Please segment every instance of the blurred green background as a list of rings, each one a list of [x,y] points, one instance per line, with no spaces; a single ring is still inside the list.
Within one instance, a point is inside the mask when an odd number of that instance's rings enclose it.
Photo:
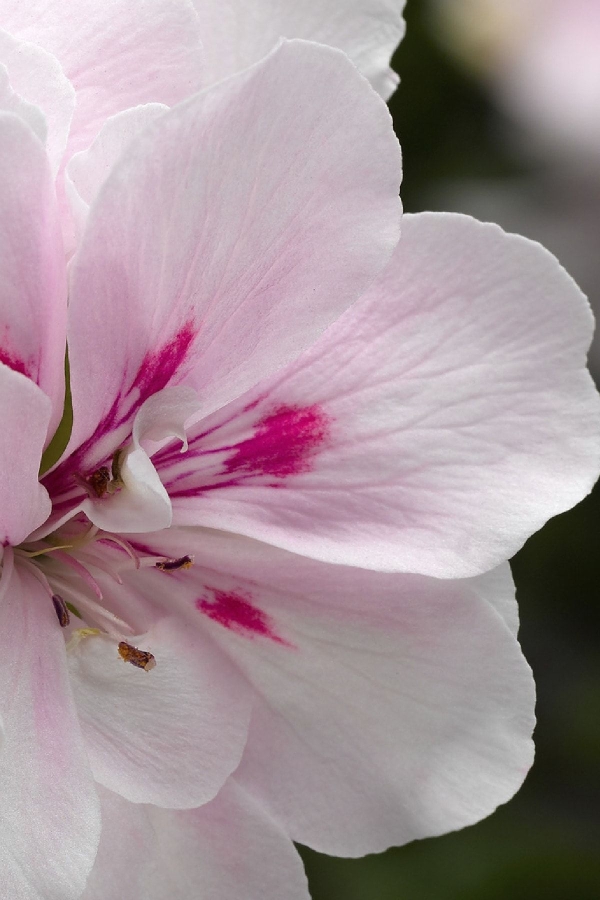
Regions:
[[[600,584],[600,489],[576,508],[552,521],[512,560],[521,614],[520,642],[535,674],[538,690],[537,761],[519,795],[489,818],[474,827],[444,837],[422,841],[360,860],[337,860],[302,849],[314,900],[564,900],[600,900],[600,655],[597,648]],[[557,253],[594,302],[600,302],[600,281],[592,277],[599,253],[600,218],[596,219],[594,259],[565,259],[560,240],[547,239],[543,229],[561,212],[544,206],[548,180],[558,181],[547,162],[524,150],[512,123],[497,109],[492,93],[442,46],[426,0],[407,0],[407,35],[393,62],[403,81],[390,106],[404,154],[403,200],[406,211],[451,208],[475,213],[545,242]],[[580,249],[588,238],[569,222],[571,237]],[[507,212],[496,200],[506,194],[518,199]],[[470,190],[460,190],[462,185],[477,185],[476,209]]]

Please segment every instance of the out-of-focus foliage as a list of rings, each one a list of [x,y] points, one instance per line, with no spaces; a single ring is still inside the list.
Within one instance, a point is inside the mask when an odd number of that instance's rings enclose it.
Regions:
[[[303,850],[314,900],[567,900],[598,900],[600,893],[600,657],[598,650],[600,617],[600,488],[574,510],[550,522],[512,561],[521,612],[521,645],[535,672],[538,689],[537,761],[521,792],[488,820],[461,832],[416,843],[361,860],[336,860]],[[447,54],[433,32],[427,0],[407,0],[408,33],[394,61],[403,81],[390,106],[404,154],[403,202],[408,212],[430,207],[462,209],[488,219],[504,191],[517,198],[500,224],[538,238],[557,211],[550,205],[546,217],[540,199],[548,173],[521,146],[483,86]],[[590,295],[591,302],[600,304],[600,283],[591,278],[597,259],[598,220],[596,228],[596,258],[587,260],[585,252],[564,262]],[[569,223],[574,246],[583,247],[588,235],[577,234],[577,221],[583,230],[586,217],[577,208]],[[460,185],[474,182],[478,185],[480,213],[467,190],[461,193]],[[560,233],[553,251],[562,256]],[[578,205],[571,192],[570,204]]]

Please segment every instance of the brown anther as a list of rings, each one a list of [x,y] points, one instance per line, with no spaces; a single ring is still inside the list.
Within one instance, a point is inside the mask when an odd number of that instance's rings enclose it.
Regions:
[[[140,650],[123,641],[118,644],[118,650],[119,654],[124,661],[128,662],[136,667],[149,671],[156,666],[156,662],[155,658],[150,652]]]
[[[173,571],[190,569],[194,563],[193,557],[186,555],[176,559],[169,559],[156,563],[155,566],[162,571]]]
[[[66,603],[63,598],[56,594],[53,594],[52,600],[57,617],[62,628],[67,627],[70,623],[70,615]]]
[[[111,471],[105,466],[101,466],[86,479],[87,484],[98,498],[103,497],[109,489],[109,486],[112,480]]]

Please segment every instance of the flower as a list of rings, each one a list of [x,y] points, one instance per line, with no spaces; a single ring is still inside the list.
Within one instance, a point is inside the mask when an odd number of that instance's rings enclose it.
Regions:
[[[53,183],[43,146],[19,115],[0,113],[2,365],[2,575],[0,593],[3,743],[0,875],[10,898],[122,900],[123,888],[157,900],[203,891],[231,898],[306,898],[306,884],[292,839],[331,853],[354,855],[475,822],[513,794],[524,777],[532,757],[533,683],[515,637],[517,616],[506,558],[547,518],[578,501],[590,488],[598,466],[597,398],[584,367],[592,320],[582,295],[553,258],[538,246],[461,216],[406,216],[399,245],[399,154],[384,104],[339,51],[292,40],[251,68],[166,112],[132,141],[94,199],[69,274],[69,305]],[[73,424],[67,448],[39,481],[40,459],[62,413],[64,335],[67,339]]]

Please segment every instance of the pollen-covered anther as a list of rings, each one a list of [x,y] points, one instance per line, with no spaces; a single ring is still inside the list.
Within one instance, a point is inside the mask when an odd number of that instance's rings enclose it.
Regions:
[[[123,482],[121,476],[121,469],[124,453],[123,449],[117,449],[113,455],[110,469],[106,466],[101,466],[89,476],[83,480],[83,484],[91,495],[97,498],[101,498],[108,494],[113,494],[120,490],[123,486]]]
[[[128,662],[136,667],[149,671],[156,666],[156,661],[154,656],[150,652],[137,649],[126,642],[121,641],[118,646],[118,650],[119,654],[124,661]]]
[[[70,623],[70,614],[66,603],[63,598],[56,594],[52,594],[52,600],[57,617],[62,628],[67,627]]]
[[[181,557],[176,559],[167,559],[156,563],[155,567],[163,571],[173,571],[190,569],[194,563],[194,557],[187,555]]]

